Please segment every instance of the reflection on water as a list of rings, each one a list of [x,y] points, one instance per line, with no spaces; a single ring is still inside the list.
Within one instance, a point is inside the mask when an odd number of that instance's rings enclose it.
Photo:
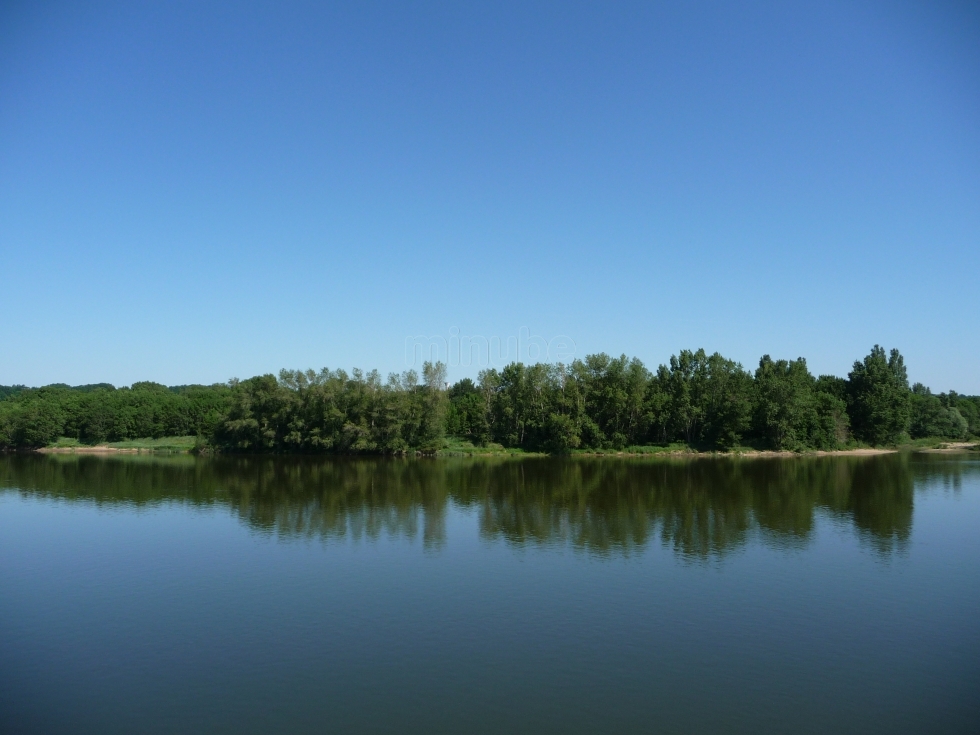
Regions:
[[[627,554],[659,540],[684,558],[699,559],[721,556],[745,543],[756,532],[764,543],[786,546],[805,545],[813,532],[815,512],[822,511],[850,525],[882,555],[904,548],[910,537],[913,513],[913,488],[917,479],[937,480],[958,488],[963,472],[977,472],[975,462],[945,462],[943,458],[898,454],[867,457],[832,457],[752,460],[720,459],[634,461],[618,459],[432,460],[154,457],[10,456],[0,459],[0,487],[13,488],[26,495],[109,504],[140,505],[173,502],[227,507],[252,529],[282,537],[377,539],[381,534],[422,538],[427,547],[438,548],[445,539],[447,507],[477,509],[482,536],[515,545],[564,544],[596,554]]]

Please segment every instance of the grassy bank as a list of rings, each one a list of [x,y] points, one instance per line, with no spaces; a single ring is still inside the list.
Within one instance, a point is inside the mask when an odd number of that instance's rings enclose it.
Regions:
[[[109,452],[129,452],[133,453],[144,452],[179,453],[190,452],[195,446],[197,439],[193,436],[177,436],[173,437],[150,438],[136,439],[93,445],[84,444],[73,438],[62,437],[47,446],[43,451],[62,453]]]
[[[454,438],[450,438],[444,441],[443,447],[436,452],[436,456],[450,457],[469,456],[547,456],[543,453],[530,452],[517,448],[506,448],[499,444],[490,444],[483,446],[478,446],[469,441]]]
[[[150,438],[121,441],[108,444],[110,448],[125,449],[133,449],[153,451],[168,451],[172,452],[189,451],[195,447],[196,437],[192,436],[179,436],[177,437],[163,437],[156,439]]]

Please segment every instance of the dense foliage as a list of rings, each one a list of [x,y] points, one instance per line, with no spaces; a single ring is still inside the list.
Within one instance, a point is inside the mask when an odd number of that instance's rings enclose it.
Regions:
[[[368,452],[397,453],[412,449],[436,449],[443,434],[447,398],[444,386],[446,372],[445,365],[426,363],[421,383],[413,370],[383,382],[376,370],[366,374],[358,370],[349,375],[343,371],[282,371],[278,380],[270,374],[238,382],[232,381],[232,393],[227,415],[214,434],[215,445],[228,450],[255,452],[301,451],[310,452]]]
[[[148,382],[117,390],[109,385],[31,389],[0,387],[0,447],[41,447],[63,436],[89,443],[148,437],[197,435],[217,450],[258,453],[396,453],[439,449],[446,435],[473,442],[564,454],[573,449],[622,449],[632,446],[681,443],[694,447],[723,449],[743,445],[774,449],[836,449],[856,442],[885,446],[920,437],[959,439],[980,435],[980,398],[948,394],[934,395],[920,383],[910,388],[902,355],[875,346],[867,357],[855,363],[847,378],[811,375],[804,358],[786,361],[764,356],[753,373],[717,353],[682,351],[652,373],[636,358],[591,355],[567,365],[514,363],[480,372],[477,382],[467,378],[446,389],[446,368],[440,363],[426,363],[420,376],[412,370],[383,380],[377,371],[287,371],[219,385],[170,388]]]
[[[16,391],[0,402],[0,447],[43,447],[63,436],[91,444],[135,438],[196,435],[207,436],[212,434],[224,418],[232,391],[229,386],[185,386],[170,388],[154,383],[142,382],[127,388],[117,389],[110,385],[72,387],[58,385]]]
[[[18,385],[14,386],[0,386],[0,400],[3,400],[10,396],[20,392],[26,390],[26,386]]]
[[[683,351],[652,374],[639,361],[594,354],[569,366],[513,365],[480,373],[479,383],[463,382],[451,389],[448,431],[480,443],[497,442],[507,446],[564,451],[577,447],[621,449],[630,446],[679,442],[695,447],[726,448],[745,444],[774,449],[832,449],[846,446],[854,438],[872,444],[894,443],[910,436],[910,394],[900,354],[893,350],[894,368],[879,369],[880,348],[876,347],[865,361],[856,363],[848,380],[829,376],[813,377],[803,358],[787,361],[764,356],[753,374],[717,353]]]

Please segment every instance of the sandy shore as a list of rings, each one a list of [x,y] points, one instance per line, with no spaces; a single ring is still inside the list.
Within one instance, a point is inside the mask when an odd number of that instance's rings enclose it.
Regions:
[[[975,442],[951,442],[936,448],[918,448],[914,447],[892,448],[864,448],[841,450],[808,450],[803,452],[756,450],[749,450],[737,452],[700,452],[689,450],[683,450],[654,453],[634,453],[626,452],[604,453],[578,453],[573,456],[606,457],[706,457],[771,458],[841,456],[869,456],[896,453],[900,451],[908,451],[926,453],[957,453],[971,450],[980,446]]]
[[[919,450],[920,451],[928,453],[950,453],[966,451],[977,447],[979,445],[974,442],[951,442],[936,448],[930,448]]]
[[[785,450],[781,451],[775,451],[753,450],[737,454],[736,456],[751,457],[787,457],[810,456],[865,456],[896,453],[899,449],[877,448],[858,448],[860,449],[838,450],[816,450],[799,453]]]
[[[795,452],[787,450],[750,450],[733,452],[684,450],[644,453],[618,452],[580,452],[573,455],[580,457],[618,457],[635,458],[680,457],[697,458],[701,457],[734,458],[777,458],[831,456],[867,456],[897,453],[900,449],[884,448],[861,448],[845,450],[810,450],[803,452]]]
[[[139,453],[141,450],[137,448],[117,448],[106,446],[81,446],[77,447],[51,447],[38,449],[37,452],[48,454],[115,454],[119,453],[126,454],[130,454]]]
[[[774,458],[840,456],[869,456],[896,453],[900,449],[884,448],[860,448],[856,449],[826,451],[822,450],[807,451],[799,453],[786,450],[781,451],[751,450],[739,452],[702,452],[683,450],[650,453],[610,452],[584,452],[573,455],[580,457],[620,457],[631,458],[686,457],[690,458],[705,457]],[[152,449],[128,448],[118,448],[101,445],[100,446],[54,447],[38,449],[37,452],[47,454],[137,454],[143,452],[152,452]],[[951,453],[967,451],[978,446],[975,442],[951,442],[938,448],[924,448],[911,450],[926,453]],[[473,452],[464,456],[504,456],[490,453],[484,454]],[[515,457],[525,456],[520,454],[507,454],[506,456]]]

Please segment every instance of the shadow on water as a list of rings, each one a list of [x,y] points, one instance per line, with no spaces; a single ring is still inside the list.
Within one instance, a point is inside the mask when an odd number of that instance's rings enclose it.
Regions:
[[[818,511],[851,526],[877,552],[886,556],[907,546],[912,527],[914,486],[939,479],[944,486],[958,488],[963,472],[978,472],[977,464],[898,453],[882,456],[767,459],[624,460],[620,459],[459,459],[413,460],[326,458],[245,458],[41,456],[0,456],[0,486],[27,496],[110,505],[141,506],[172,502],[228,508],[253,530],[283,538],[376,539],[383,535],[422,539],[427,548],[437,549],[445,542],[447,510],[452,506],[477,511],[482,537],[516,546],[563,545],[598,555],[627,555],[659,542],[690,561],[718,558],[744,545],[754,534],[773,547],[804,547],[812,537]]]

